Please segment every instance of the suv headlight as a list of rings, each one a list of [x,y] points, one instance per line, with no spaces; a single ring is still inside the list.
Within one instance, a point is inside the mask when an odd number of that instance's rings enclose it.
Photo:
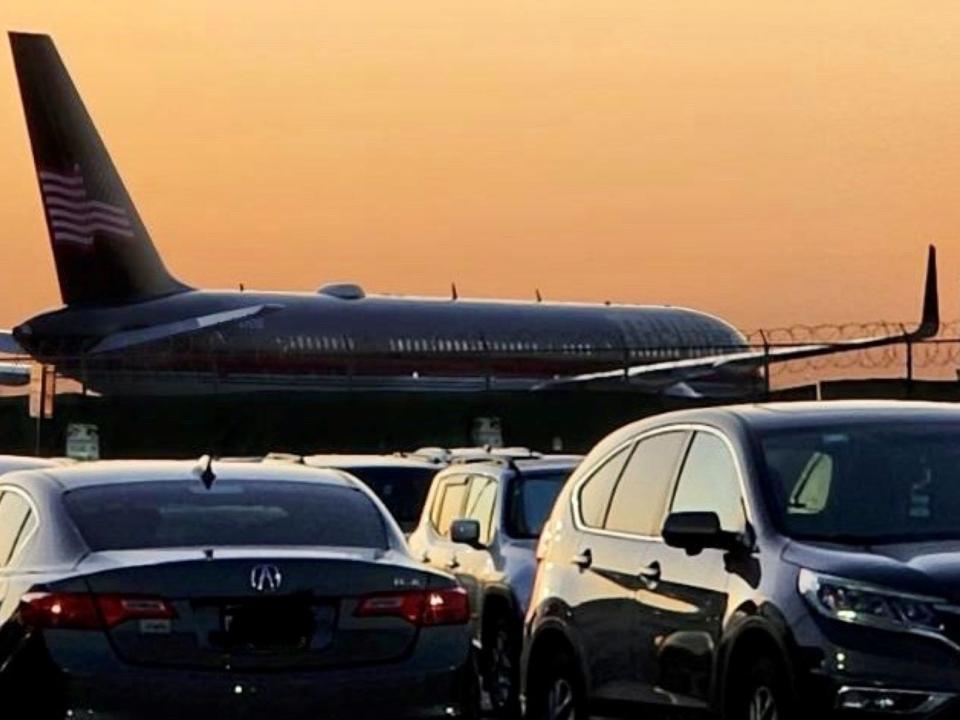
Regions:
[[[917,630],[938,633],[944,631],[936,606],[946,604],[942,599],[905,593],[850,580],[817,573],[803,568],[799,576],[799,591],[813,608],[822,615],[844,622],[899,631]]]

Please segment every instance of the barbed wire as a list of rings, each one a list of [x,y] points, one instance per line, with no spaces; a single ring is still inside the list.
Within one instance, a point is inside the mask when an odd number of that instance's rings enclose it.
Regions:
[[[904,323],[892,321],[871,321],[854,323],[809,325],[803,324],[744,332],[748,344],[753,347],[841,343],[860,338],[898,335],[915,327],[915,323]],[[907,349],[905,342],[821,356],[784,363],[777,370],[782,373],[806,374],[834,370],[888,370],[904,367]],[[915,369],[960,367],[960,319],[942,322],[937,335],[929,339],[912,343],[913,363]]]

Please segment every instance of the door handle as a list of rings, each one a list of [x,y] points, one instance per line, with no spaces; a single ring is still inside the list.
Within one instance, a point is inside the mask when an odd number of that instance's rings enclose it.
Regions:
[[[455,556],[446,563],[447,568],[452,570],[458,568],[460,564]]]
[[[662,569],[659,561],[655,561],[638,573],[638,577],[643,585],[650,589],[656,586],[659,582],[662,576]]]
[[[589,568],[593,561],[591,549],[586,549],[572,557],[572,563],[582,570]]]

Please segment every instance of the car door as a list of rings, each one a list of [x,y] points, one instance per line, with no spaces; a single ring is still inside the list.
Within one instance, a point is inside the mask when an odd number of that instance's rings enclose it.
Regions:
[[[479,630],[483,610],[484,590],[487,584],[493,581],[494,568],[489,547],[493,539],[493,518],[498,499],[500,483],[496,477],[482,474],[477,474],[469,476],[469,487],[462,517],[457,519],[468,519],[477,521],[480,527],[480,548],[474,548],[465,544],[455,544],[453,559],[457,562],[453,571],[469,594],[470,600],[471,614],[475,623],[474,627]]]
[[[620,648],[618,655],[629,670],[624,691],[609,699],[636,705],[656,704],[658,700],[655,686],[656,666],[653,660],[654,650],[659,642],[663,628],[656,623],[646,622],[642,612],[659,580],[660,572],[656,552],[659,526],[673,486],[673,480],[689,435],[683,431],[666,430],[654,432],[639,439],[625,466],[617,483],[604,522],[604,532],[618,540],[617,555],[612,562],[598,558],[597,572],[607,572],[611,565],[615,565],[616,581],[623,589],[623,604],[619,611],[621,632],[613,641]]]
[[[18,640],[19,635],[16,630],[7,626],[7,621],[13,613],[19,601],[11,592],[11,574],[15,571],[10,562],[16,555],[23,542],[27,539],[35,526],[36,520],[29,503],[24,495],[8,489],[0,490],[0,667]],[[19,594],[19,589],[13,594]]]
[[[628,640],[635,624],[633,607],[636,588],[637,540],[626,534],[607,532],[604,527],[615,489],[635,445],[631,442],[620,447],[597,466],[574,491],[574,518],[579,530],[575,555],[568,560],[569,581],[563,582],[572,620],[588,674],[593,700],[602,712],[636,703],[643,692],[636,671],[634,649]]]
[[[653,555],[660,568],[659,582],[644,596],[641,623],[655,629],[660,640],[655,647],[650,647],[650,661],[656,668],[656,693],[662,703],[690,709],[707,708],[711,680],[726,610],[730,577],[727,567],[738,560],[725,550],[707,549],[695,555],[689,555],[682,549],[669,547],[658,538]],[[723,530],[740,533],[746,532],[746,522],[739,468],[729,443],[723,435],[713,429],[698,429],[693,436],[683,462],[669,508],[670,512],[712,511],[718,514]]]
[[[450,540],[450,531],[453,521],[462,517],[468,496],[470,475],[464,474],[454,474],[443,478],[439,482],[423,537],[423,548],[421,559],[437,569],[450,573],[455,572],[459,567],[457,556],[459,546]]]

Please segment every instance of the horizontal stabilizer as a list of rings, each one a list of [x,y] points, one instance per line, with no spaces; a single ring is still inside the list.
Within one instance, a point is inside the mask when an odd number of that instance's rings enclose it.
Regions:
[[[179,321],[126,331],[117,332],[107,336],[91,349],[91,354],[96,354],[127,349],[133,347],[167,339],[251,319],[283,308],[277,304],[262,304],[254,306],[194,317]]]

